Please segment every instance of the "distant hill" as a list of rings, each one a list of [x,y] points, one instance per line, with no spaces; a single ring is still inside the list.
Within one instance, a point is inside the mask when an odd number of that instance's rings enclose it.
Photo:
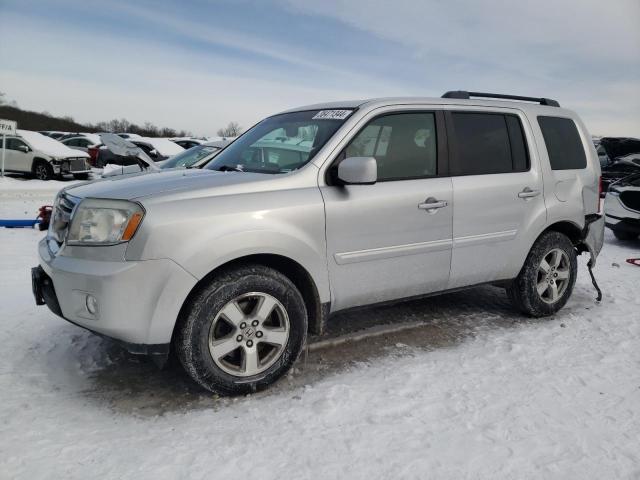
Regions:
[[[6,105],[0,105],[0,118],[18,121],[18,129],[32,130],[34,131],[45,130],[75,132],[90,132],[94,131],[94,127],[90,125],[84,125],[68,119],[55,117],[42,113],[23,110],[17,107]]]
[[[17,121],[19,129],[38,131],[89,132],[128,132],[150,137],[180,137],[192,135],[188,131],[156,126],[148,121],[142,126],[131,123],[125,119],[107,121],[94,124],[81,124],[68,117],[55,117],[48,114],[24,110],[14,105],[0,104],[0,118]]]

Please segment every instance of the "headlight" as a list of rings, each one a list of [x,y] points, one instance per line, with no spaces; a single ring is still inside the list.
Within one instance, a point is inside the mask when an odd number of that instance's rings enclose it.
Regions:
[[[72,215],[70,228],[67,237],[67,245],[110,245],[128,241],[133,237],[144,216],[144,210],[138,203],[122,200],[84,199],[76,208]]]

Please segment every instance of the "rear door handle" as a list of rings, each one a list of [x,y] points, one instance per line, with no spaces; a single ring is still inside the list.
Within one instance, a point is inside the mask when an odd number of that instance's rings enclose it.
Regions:
[[[444,200],[438,200],[433,197],[429,197],[422,203],[418,204],[418,208],[429,211],[434,211],[438,209],[446,207],[448,204],[448,202]]]
[[[528,187],[525,187],[522,191],[518,193],[518,197],[523,199],[535,197],[539,195],[541,191],[537,190],[533,190]]]

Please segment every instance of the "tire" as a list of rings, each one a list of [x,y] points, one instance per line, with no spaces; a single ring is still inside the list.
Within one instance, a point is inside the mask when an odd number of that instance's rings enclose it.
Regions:
[[[307,313],[302,296],[293,283],[283,274],[261,265],[250,265],[223,271],[197,292],[185,306],[177,327],[174,344],[178,358],[186,371],[196,382],[209,391],[223,395],[247,394],[260,390],[272,384],[286,373],[298,358],[306,341],[307,327]],[[260,307],[264,305],[266,313],[273,304],[270,315],[261,314]]]
[[[628,241],[635,240],[639,235],[631,232],[615,229],[617,230],[613,230],[614,235],[618,240],[623,241]]]
[[[527,315],[537,317],[552,315],[561,309],[567,302],[574,287],[577,275],[577,257],[576,250],[567,236],[559,232],[549,231],[539,237],[532,247],[518,276],[507,289],[508,296],[516,308]]]
[[[36,160],[36,161],[33,167],[33,173],[36,178],[40,180],[47,181],[52,179],[54,175],[53,169],[50,164],[46,161],[42,160]]]
[[[78,174],[73,174],[74,179],[79,180],[88,180],[89,178],[89,174],[87,173],[82,173]]]

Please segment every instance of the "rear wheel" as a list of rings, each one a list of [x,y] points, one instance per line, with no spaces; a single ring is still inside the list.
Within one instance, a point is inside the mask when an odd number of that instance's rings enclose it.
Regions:
[[[536,241],[529,254],[521,271],[518,276],[507,289],[508,294],[514,306],[526,314],[535,317],[539,317],[554,314],[566,304],[575,284],[577,273],[577,260],[576,251],[568,237],[558,232],[551,231],[544,234]]]
[[[46,181],[52,179],[54,175],[53,169],[49,163],[43,160],[37,160],[34,165],[33,170],[34,175],[37,179]]]
[[[245,394],[267,387],[286,373],[298,357],[306,340],[307,324],[307,314],[302,296],[290,280],[279,272],[260,265],[253,265],[226,271],[222,273],[206,286],[192,299],[178,327],[176,346],[178,357],[185,369],[197,383],[210,391],[226,395]]]
[[[629,241],[634,240],[640,236],[636,233],[629,232],[627,231],[617,230],[613,230],[613,232],[615,236],[618,240],[625,241]]]

